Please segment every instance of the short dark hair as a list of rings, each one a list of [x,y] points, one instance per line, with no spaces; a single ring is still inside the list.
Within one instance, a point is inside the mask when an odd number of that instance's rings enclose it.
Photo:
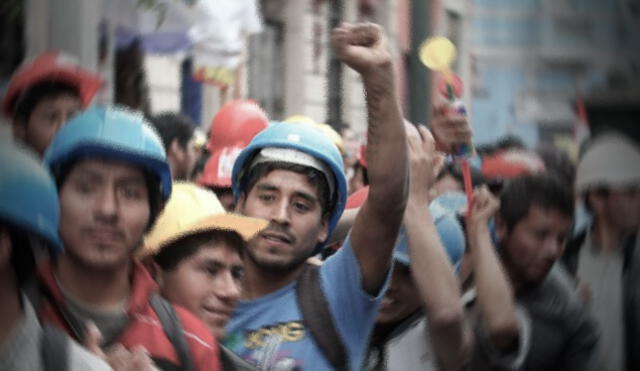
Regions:
[[[549,144],[543,144],[536,151],[543,161],[547,172],[555,174],[568,184],[574,184],[575,176],[575,167],[566,151]]]
[[[80,99],[80,96],[78,88],[68,83],[57,81],[42,81],[31,86],[18,97],[15,102],[14,119],[26,122],[29,120],[34,108],[41,100],[49,98],[55,98],[64,95],[70,95]]]
[[[441,179],[448,175],[454,178],[455,180],[464,185],[463,173],[461,167],[455,162],[447,162],[443,167],[437,177],[437,181]],[[486,182],[480,171],[475,168],[470,166],[470,172],[471,176],[472,186],[475,187],[485,184]]]
[[[524,175],[513,179],[503,188],[500,198],[501,205],[499,213],[506,225],[509,231],[513,230],[519,221],[526,217],[532,205],[536,205],[548,210],[555,210],[572,219],[574,211],[574,201],[572,192],[570,186],[562,182],[558,177],[551,174],[535,174],[531,175]]]
[[[234,249],[238,253],[241,258],[246,247],[246,243],[242,237],[237,232],[228,230],[210,230],[189,235],[181,238],[169,244],[161,249],[159,253],[155,255],[153,259],[160,267],[163,271],[172,271],[185,259],[195,254],[207,243],[218,243],[223,242]]]
[[[158,132],[163,142],[166,151],[168,151],[170,146],[174,139],[177,139],[181,147],[185,148],[187,144],[194,134],[196,124],[191,119],[184,115],[178,113],[166,112],[150,117],[150,120]]]
[[[495,147],[497,151],[510,150],[522,150],[527,148],[527,147],[523,140],[518,137],[514,135],[507,135],[497,139]]]
[[[332,211],[334,203],[331,198],[328,184],[326,178],[323,173],[316,169],[306,166],[296,164],[281,162],[267,162],[258,164],[251,169],[248,174],[243,177],[240,188],[243,193],[248,194],[260,179],[267,175],[274,170],[284,170],[294,172],[305,176],[309,183],[316,187],[317,192],[322,214],[324,216]]]

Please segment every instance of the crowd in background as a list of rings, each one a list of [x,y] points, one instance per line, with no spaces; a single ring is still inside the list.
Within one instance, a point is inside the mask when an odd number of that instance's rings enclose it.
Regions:
[[[88,71],[61,61],[60,53],[47,53],[25,63],[13,76],[3,100],[3,111],[12,121],[13,139],[3,140],[0,154],[0,370],[220,370],[640,370],[640,238],[640,147],[634,139],[610,130],[585,142],[576,165],[565,152],[549,145],[534,150],[513,136],[457,156],[461,144],[473,148],[473,133],[465,115],[448,109],[450,102],[437,102],[431,122],[418,125],[404,120],[396,95],[392,60],[382,30],[373,24],[343,25],[334,30],[332,43],[340,60],[362,76],[367,101],[368,127],[362,141],[348,128],[339,131],[301,115],[274,123],[254,101],[238,100],[221,107],[205,136],[185,115],[169,112],[149,117],[122,107],[89,105],[102,81]]]

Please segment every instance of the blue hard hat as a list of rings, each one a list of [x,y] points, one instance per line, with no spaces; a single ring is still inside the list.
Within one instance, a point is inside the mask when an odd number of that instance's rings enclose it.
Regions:
[[[334,191],[333,203],[330,213],[328,236],[333,231],[345,207],[347,195],[347,187],[342,158],[335,144],[320,130],[310,125],[301,125],[293,123],[280,122],[272,124],[254,137],[247,147],[243,150],[235,161],[232,173],[232,187],[234,196],[237,201],[243,189],[243,179],[252,160],[262,148],[278,148],[293,149],[307,154],[320,161],[331,170],[335,184],[330,186]]]
[[[162,197],[166,202],[171,192],[172,178],[162,141],[156,132],[143,116],[125,108],[98,106],[94,106],[84,111],[73,119],[59,131],[45,153],[44,162],[54,174],[64,165],[74,160],[88,156],[92,156],[116,160],[137,165],[154,175],[160,180]]]
[[[464,222],[464,214],[467,208],[467,199],[464,193],[456,191],[451,191],[442,194],[432,201],[432,203],[437,204],[446,210],[447,213],[455,215],[458,219]],[[492,241],[495,247],[500,247],[496,229],[495,218],[491,218],[489,221],[489,227]]]
[[[59,214],[59,204],[57,190],[51,175],[35,156],[26,150],[8,141],[0,143],[0,220],[8,223],[47,240],[53,253],[60,253],[63,248],[58,234]]]
[[[433,219],[439,236],[446,253],[455,269],[458,269],[465,250],[465,236],[462,227],[455,216],[442,207],[437,203],[431,202],[429,209]],[[403,227],[400,231],[394,250],[393,256],[396,261],[405,265],[410,265],[410,258],[406,236]]]

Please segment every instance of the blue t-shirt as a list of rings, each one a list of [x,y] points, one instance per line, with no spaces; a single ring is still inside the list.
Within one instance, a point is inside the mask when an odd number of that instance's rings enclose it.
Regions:
[[[328,370],[332,368],[302,323],[302,317],[296,295],[294,282],[279,290],[255,300],[240,302],[227,328],[227,335],[222,343],[241,357],[262,369],[275,370]],[[348,237],[343,246],[321,266],[320,272],[321,284],[337,329],[346,348],[350,370],[359,370],[368,344],[368,340],[376,318],[380,301],[384,295],[389,279],[389,274],[377,297],[373,297],[362,289],[362,281],[358,262]]]

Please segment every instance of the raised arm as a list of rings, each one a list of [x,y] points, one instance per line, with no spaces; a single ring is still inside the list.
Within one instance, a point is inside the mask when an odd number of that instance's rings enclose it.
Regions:
[[[428,325],[431,342],[441,370],[459,370],[470,357],[471,337],[465,321],[464,312],[460,298],[460,288],[452,266],[446,254],[429,210],[429,190],[444,159],[436,153],[434,141],[429,131],[422,126],[418,131],[412,125],[408,130],[409,154],[411,169],[408,203],[404,218],[404,226],[411,257],[411,271],[422,301],[425,315]]]
[[[375,24],[344,25],[333,30],[333,44],[340,60],[358,72],[362,78],[365,90],[368,115],[367,148],[368,173],[370,185],[369,195],[357,216],[351,234],[351,243],[359,263],[363,281],[363,289],[371,294],[377,294],[390,267],[392,250],[399,230],[406,204],[406,194],[408,166],[406,137],[399,105],[396,94],[392,57],[388,49],[385,37],[381,28]]]
[[[475,194],[471,221],[468,218],[468,239],[470,254],[472,260],[478,303],[484,328],[493,346],[501,352],[507,352],[518,348],[519,330],[515,307],[513,290],[503,267],[499,260],[492,242],[488,221],[499,208],[499,200],[492,196],[485,186]]]

